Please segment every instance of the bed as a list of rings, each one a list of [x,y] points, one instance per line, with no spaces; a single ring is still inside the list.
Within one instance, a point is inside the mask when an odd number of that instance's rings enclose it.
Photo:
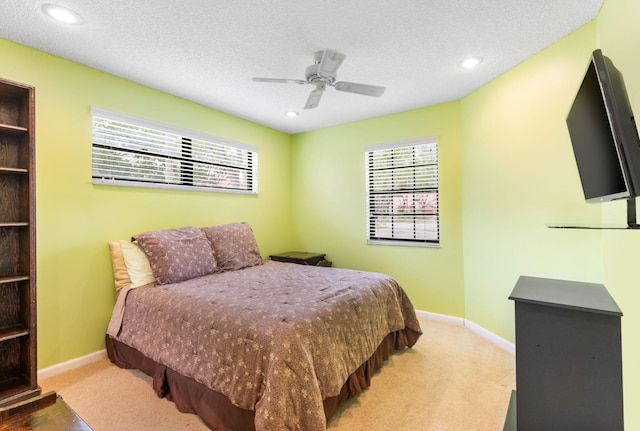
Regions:
[[[122,241],[110,243],[118,296],[107,334],[107,351],[112,362],[123,368],[136,368],[152,376],[155,393],[173,401],[179,410],[198,414],[211,429],[236,431],[325,430],[327,421],[341,403],[369,386],[371,377],[393,351],[412,347],[422,333],[413,307],[405,292],[395,280],[384,274],[336,268],[317,267],[262,260],[250,227],[247,223],[233,223],[197,229],[193,227],[147,232],[133,237],[134,242]]]

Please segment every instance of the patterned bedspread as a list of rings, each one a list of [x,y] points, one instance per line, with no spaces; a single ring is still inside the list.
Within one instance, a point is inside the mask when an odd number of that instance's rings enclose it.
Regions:
[[[324,268],[267,261],[263,265],[230,272],[209,275],[170,285],[138,288],[128,292],[121,330],[116,338],[141,352],[152,359],[225,395],[238,407],[255,411],[256,431],[298,430],[315,431],[327,429],[322,400],[338,394],[347,377],[369,358],[387,334],[406,328],[422,333],[412,305],[399,283],[383,274],[335,268]]]

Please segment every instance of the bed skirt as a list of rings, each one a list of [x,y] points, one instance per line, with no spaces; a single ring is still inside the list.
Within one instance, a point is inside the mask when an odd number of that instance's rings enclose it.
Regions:
[[[197,414],[210,429],[225,431],[255,431],[254,420],[254,411],[240,408],[232,404],[228,398],[198,382],[148,358],[137,350],[106,335],[106,349],[111,362],[124,369],[137,369],[152,377],[154,391],[160,398],[164,397],[174,402],[178,410],[182,412]],[[406,327],[405,329],[388,334],[371,357],[348,377],[341,390],[340,394],[323,400],[324,411],[328,422],[341,403],[369,387],[373,373],[382,367],[393,351],[413,346],[418,339],[420,334]]]

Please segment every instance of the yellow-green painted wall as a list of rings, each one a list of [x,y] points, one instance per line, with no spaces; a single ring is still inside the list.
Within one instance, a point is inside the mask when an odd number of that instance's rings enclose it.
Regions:
[[[623,311],[623,370],[626,429],[640,429],[640,413],[636,407],[640,399],[640,373],[636,366],[640,361],[640,343],[636,335],[640,330],[640,297],[636,262],[640,245],[640,231],[567,230],[549,229],[546,224],[587,224],[592,225],[623,224],[626,220],[626,206],[623,201],[589,205],[584,202],[565,122],[568,111],[586,70],[591,52],[600,47],[624,74],[632,105],[637,113],[640,109],[640,56],[636,53],[640,35],[640,4],[632,0],[606,0],[599,15],[595,20],[524,62],[462,100],[463,213],[465,317],[513,341],[513,304],[506,299],[518,277],[524,275],[604,283]]]
[[[416,308],[462,317],[464,313],[461,216],[461,175],[460,104],[455,102],[352,123],[294,136],[292,150],[292,188],[294,235],[297,244],[304,250],[324,252],[338,266],[387,273],[396,278],[406,290]],[[366,232],[365,145],[406,140],[426,136],[437,136],[439,148],[439,169],[441,246],[437,248],[368,245]]]
[[[636,287],[635,261],[640,245],[640,232],[549,229],[547,224],[593,224],[625,222],[624,203],[584,204],[565,123],[566,115],[584,74],[591,51],[600,46],[624,73],[634,111],[640,111],[640,55],[636,54],[640,33],[640,4],[634,0],[606,0],[598,18],[459,101],[291,136],[0,39],[0,76],[37,86],[38,272],[39,364],[41,368],[102,349],[104,330],[113,304],[111,270],[106,242],[145,230],[191,224],[202,225],[247,219],[253,226],[263,254],[292,249],[323,252],[338,266],[384,272],[396,277],[406,289],[416,308],[466,318],[513,342],[513,304],[507,298],[520,274],[604,283],[623,310],[623,344],[625,416],[626,429],[640,429],[640,411],[634,408],[640,400],[640,343],[635,338],[640,329],[640,289]],[[89,108],[93,105],[251,144],[260,147],[260,196],[244,196],[92,186],[90,180],[90,131]],[[395,247],[366,244],[364,161],[365,145],[410,139],[437,135],[440,149],[441,248]]]
[[[0,77],[36,86],[37,268],[38,306],[38,364],[42,368],[103,349],[105,331],[114,301],[112,270],[107,241],[125,239],[142,231],[191,225],[204,226],[242,220],[251,223],[264,256],[293,247],[291,231],[290,162],[290,136],[181,99],[2,39],[0,43]],[[102,186],[91,184],[91,105],[254,145],[259,148],[259,196]]]
[[[567,130],[565,119],[580,84],[596,40],[596,25],[591,23],[527,60],[462,100],[463,146],[463,205],[465,284],[465,309],[467,318],[504,337],[513,340],[513,302],[506,300],[520,275],[587,281],[602,281],[602,232],[547,228],[548,224],[600,224],[600,205],[585,205]]]

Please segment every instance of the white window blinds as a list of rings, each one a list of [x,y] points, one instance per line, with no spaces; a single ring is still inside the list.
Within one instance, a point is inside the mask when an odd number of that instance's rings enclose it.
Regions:
[[[365,150],[366,160],[368,242],[401,245],[418,245],[435,246],[439,244],[439,204],[438,181],[438,155],[437,138],[431,137],[415,140],[367,146]]]
[[[146,187],[190,189],[244,193],[257,193],[257,179],[258,151],[255,147],[150,121],[128,116],[97,108],[92,108],[92,180],[94,184],[101,184]]]

